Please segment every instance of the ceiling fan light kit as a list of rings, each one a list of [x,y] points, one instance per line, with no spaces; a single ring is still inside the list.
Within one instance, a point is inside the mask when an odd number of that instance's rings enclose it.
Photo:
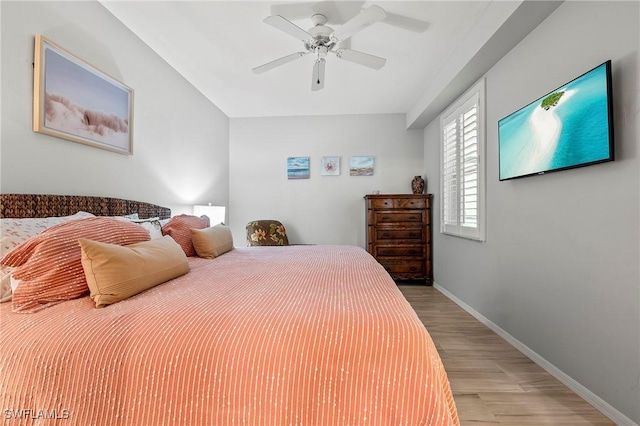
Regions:
[[[373,5],[362,11],[352,19],[348,21],[337,30],[327,26],[327,16],[320,14],[315,14],[310,18],[314,26],[306,31],[279,15],[273,15],[265,18],[263,22],[296,38],[303,41],[306,52],[296,52],[254,68],[253,72],[259,74],[298,59],[308,54],[314,54],[315,60],[312,75],[312,90],[316,91],[324,88],[326,57],[328,53],[332,53],[338,58],[367,67],[378,70],[385,65],[386,59],[355,50],[344,48],[334,49],[339,42],[346,40],[356,33],[377,22],[383,20],[386,16],[385,12],[381,7]]]

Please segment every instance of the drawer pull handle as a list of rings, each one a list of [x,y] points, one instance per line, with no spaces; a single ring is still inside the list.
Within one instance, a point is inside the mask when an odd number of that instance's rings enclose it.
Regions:
[[[384,237],[388,237],[392,235],[388,233],[387,233],[383,233],[382,236]]]

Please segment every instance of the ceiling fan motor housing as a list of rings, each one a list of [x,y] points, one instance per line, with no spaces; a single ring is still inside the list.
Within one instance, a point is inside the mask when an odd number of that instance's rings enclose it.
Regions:
[[[330,37],[334,30],[330,27],[324,25],[327,21],[326,17],[320,14],[312,15],[312,22],[316,25],[307,31],[313,37],[305,42],[305,47],[309,52],[317,53],[319,47],[325,47],[326,49],[325,53],[333,48],[337,44]]]

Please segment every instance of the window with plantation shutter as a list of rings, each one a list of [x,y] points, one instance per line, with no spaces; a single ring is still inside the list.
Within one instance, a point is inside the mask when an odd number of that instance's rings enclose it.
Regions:
[[[441,115],[441,233],[449,234],[484,241],[484,80],[482,80]]]

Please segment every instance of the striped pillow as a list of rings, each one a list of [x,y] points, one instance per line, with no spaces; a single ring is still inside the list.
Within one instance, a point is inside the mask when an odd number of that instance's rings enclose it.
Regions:
[[[174,216],[167,224],[162,227],[162,231],[163,235],[169,235],[180,245],[187,256],[192,257],[197,255],[192,240],[191,229],[202,229],[210,227],[210,220],[205,214],[200,217],[182,214],[183,215]]]
[[[81,211],[73,215],[61,217],[33,218],[4,218],[0,219],[0,257],[4,256],[14,248],[27,239],[35,236],[47,228],[66,221],[94,217],[91,213]],[[10,276],[13,268],[8,266],[0,266],[0,302],[10,301],[12,297],[12,290],[10,282]]]
[[[81,261],[81,250],[77,239],[82,238],[113,244],[126,245],[149,240],[149,232],[136,224],[105,217],[95,217],[71,221],[52,226],[36,236],[25,241],[8,253],[0,260],[0,264],[15,267],[11,275],[20,282],[13,295],[12,308],[14,312],[34,312],[55,304],[82,296],[88,289]]]

